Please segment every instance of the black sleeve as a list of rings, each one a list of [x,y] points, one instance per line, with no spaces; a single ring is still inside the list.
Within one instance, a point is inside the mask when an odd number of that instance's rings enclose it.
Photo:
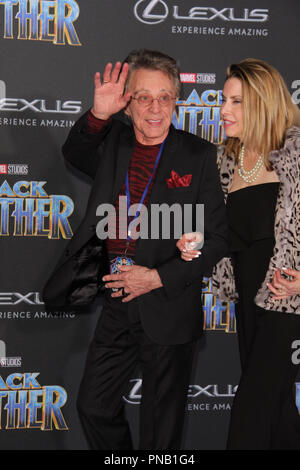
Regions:
[[[199,189],[198,196],[198,203],[204,204],[204,244],[202,248],[200,257],[189,262],[184,261],[178,256],[171,259],[157,268],[159,274],[166,293],[168,297],[173,298],[180,294],[186,287],[195,281],[200,279],[204,276],[210,277],[214,265],[221,259],[228,254],[228,230],[225,204],[216,163],[216,152],[214,146],[209,145],[206,152],[206,159]]]
[[[107,135],[110,131],[112,126],[112,122],[111,120],[99,134],[88,133],[87,112],[78,120],[72,128],[62,148],[63,154],[67,161],[71,163],[76,168],[94,179],[101,155],[101,145]]]

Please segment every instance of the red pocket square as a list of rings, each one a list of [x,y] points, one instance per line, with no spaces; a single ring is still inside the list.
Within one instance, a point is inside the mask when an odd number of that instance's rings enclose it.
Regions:
[[[171,172],[171,177],[168,179],[166,179],[167,184],[168,188],[184,187],[188,187],[189,186],[191,182],[192,176],[191,174],[185,175],[181,177],[173,170]]]

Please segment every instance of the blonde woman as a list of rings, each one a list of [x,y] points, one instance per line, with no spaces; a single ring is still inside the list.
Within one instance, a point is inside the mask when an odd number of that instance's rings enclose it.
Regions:
[[[300,339],[300,127],[299,110],[294,103],[279,72],[262,60],[248,59],[228,67],[223,93],[223,101],[221,113],[227,138],[218,151],[218,159],[221,181],[226,201],[231,241],[230,258],[225,258],[216,266],[213,278],[216,296],[222,300],[236,302],[236,313],[242,373],[238,389],[233,403],[227,449],[300,449],[300,420],[296,406],[294,384],[299,366],[292,361],[294,341]],[[183,260],[191,260],[200,252],[184,250],[185,236],[178,243]]]

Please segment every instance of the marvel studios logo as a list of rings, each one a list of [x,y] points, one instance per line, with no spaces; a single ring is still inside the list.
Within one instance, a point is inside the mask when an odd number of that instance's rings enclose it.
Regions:
[[[8,367],[6,368],[13,367],[21,367],[22,365],[22,358],[13,356],[14,357],[8,357],[6,351],[6,343],[2,340],[0,340],[0,368],[3,367],[3,368]]]
[[[0,367],[7,368],[21,367],[22,365],[22,358],[20,357],[0,357]]]
[[[207,84],[215,84],[216,82],[216,74],[214,73],[181,73],[180,76],[181,82],[184,83]]]
[[[27,175],[28,173],[28,164],[0,164],[0,174],[15,175]]]

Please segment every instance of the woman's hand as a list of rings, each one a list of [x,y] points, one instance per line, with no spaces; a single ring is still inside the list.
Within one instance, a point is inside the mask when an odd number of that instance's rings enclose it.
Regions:
[[[203,240],[203,235],[199,232],[191,232],[193,233],[189,233],[182,235],[182,236],[178,241],[176,245],[177,247],[181,252],[181,258],[186,261],[191,261],[196,258],[197,258],[201,255],[201,251],[199,250],[195,250],[195,249]]]
[[[268,287],[275,295],[273,296],[274,300],[279,300],[287,298],[291,296],[300,295],[300,271],[290,269],[286,268],[282,268],[285,274],[291,277],[293,279],[287,279],[281,275],[280,269],[277,269],[274,275],[272,283],[268,283]]]

